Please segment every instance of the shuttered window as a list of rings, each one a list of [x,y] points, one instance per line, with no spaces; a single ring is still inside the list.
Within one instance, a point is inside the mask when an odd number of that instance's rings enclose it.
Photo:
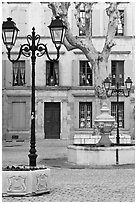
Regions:
[[[119,102],[119,127],[124,128],[124,102]],[[116,121],[117,121],[117,102],[111,102],[111,115],[114,116]]]
[[[90,102],[80,102],[79,105],[79,128],[92,128],[92,103]]]
[[[25,124],[26,118],[26,102],[13,102],[12,105],[12,126],[13,130],[25,130],[26,128],[26,122]]]

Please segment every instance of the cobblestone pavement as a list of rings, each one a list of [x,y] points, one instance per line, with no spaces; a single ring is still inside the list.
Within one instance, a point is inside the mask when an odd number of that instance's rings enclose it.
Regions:
[[[52,142],[52,143],[45,141],[45,142],[41,141],[37,142],[38,156],[37,163],[46,165],[50,167],[51,171],[51,190],[49,194],[44,194],[40,196],[26,197],[3,197],[2,200],[4,202],[78,202],[127,202],[135,202],[135,170],[134,165],[112,166],[107,167],[107,166],[90,167],[74,165],[67,162],[67,150],[66,145],[60,143]],[[24,145],[15,147],[13,146],[9,147],[3,146],[3,150],[2,161],[3,166],[9,165],[24,164],[24,165],[28,163],[28,159],[27,154],[28,154],[29,144],[25,143]]]
[[[44,194],[40,196],[26,197],[4,197],[2,201],[5,202],[135,202],[135,197],[134,174],[134,169],[78,169],[56,168],[51,167],[51,192],[48,194]]]

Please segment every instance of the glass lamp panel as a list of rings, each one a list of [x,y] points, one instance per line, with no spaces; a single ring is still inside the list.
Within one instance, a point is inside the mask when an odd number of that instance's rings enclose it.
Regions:
[[[18,31],[15,29],[13,33],[13,37],[12,40],[13,46],[15,44],[17,37]]]
[[[105,89],[108,90],[110,89],[110,82],[104,82]]]
[[[110,83],[105,83],[105,88],[108,90],[110,86]]]
[[[104,86],[107,92],[110,88],[110,83],[111,83],[108,77],[104,80]]]
[[[51,31],[53,43],[57,44],[61,44],[62,42],[62,38],[63,40],[62,36],[63,38],[63,29],[61,28],[52,28]]]
[[[14,30],[12,29],[4,29],[3,32],[3,40],[5,45],[7,46],[11,46],[13,44],[12,41]]]
[[[126,83],[126,87],[128,90],[131,89],[131,83]]]
[[[18,31],[15,29],[4,29],[2,33],[3,41],[5,45],[9,48],[12,48],[15,43],[17,36]]]
[[[132,85],[132,82],[129,76],[126,81],[125,82],[125,83],[127,90],[130,90]]]

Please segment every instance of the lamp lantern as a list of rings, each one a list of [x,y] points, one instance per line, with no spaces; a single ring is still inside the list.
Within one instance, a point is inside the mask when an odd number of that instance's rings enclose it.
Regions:
[[[56,16],[54,20],[51,21],[51,24],[47,27],[49,27],[52,40],[52,41],[55,45],[55,46],[59,47],[62,43],[63,44],[64,37],[65,33],[67,27],[65,26],[63,22],[60,18],[59,16]]]
[[[130,77],[128,77],[125,82],[126,88],[129,92],[131,89],[132,83],[132,79],[131,81]]]
[[[15,44],[17,37],[18,32],[19,30],[16,26],[15,22],[11,20],[13,19],[9,17],[8,19],[7,17],[7,21],[4,21],[2,25],[2,33],[3,43],[7,46],[5,47],[9,50],[13,49],[12,48]]]
[[[111,82],[110,81],[108,77],[104,80],[104,86],[106,91],[109,91]]]

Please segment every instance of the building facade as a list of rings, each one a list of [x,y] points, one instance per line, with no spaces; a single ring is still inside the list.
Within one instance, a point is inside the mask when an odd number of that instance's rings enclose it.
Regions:
[[[91,135],[94,131],[94,121],[96,116],[100,114],[100,110],[102,103],[102,99],[96,100],[94,86],[94,79],[92,71],[89,66],[89,62],[83,53],[79,50],[67,51],[62,45],[58,62],[52,63],[49,61],[46,55],[36,59],[36,139],[57,139],[66,140],[72,143],[75,135]],[[5,46],[3,44],[2,49],[2,126],[3,140],[21,139],[26,140],[30,140],[30,117],[31,95],[31,59],[21,56],[20,61],[13,64],[8,60]],[[119,120],[120,128],[120,132],[129,134],[134,138],[135,102],[134,86],[135,82],[135,63],[134,59],[135,49],[135,6],[133,2],[131,3],[123,3],[119,4],[120,17],[115,39],[116,44],[113,48],[108,61],[108,75],[113,76],[112,86],[116,84],[118,78],[121,85],[128,76],[132,79],[133,85],[130,97],[120,97],[120,115]],[[41,36],[41,42],[47,44],[50,56],[56,58],[56,51],[50,37],[50,34],[47,26],[50,25],[52,13],[46,3],[38,2],[4,2],[2,5],[2,20],[5,21],[7,17],[11,17],[16,24],[20,31],[16,44],[12,51],[12,57],[16,59],[20,44],[26,43],[26,36],[31,33],[33,25],[37,31],[35,32]],[[95,5],[92,16],[92,37],[94,44],[99,52],[102,48],[107,30],[108,17],[105,12],[106,3],[99,3]],[[73,34],[83,38],[85,34],[77,28],[75,19],[73,5],[69,13],[70,22]],[[112,97],[106,100],[112,116],[116,116],[116,97]],[[83,18],[84,11],[82,7],[81,16]]]

